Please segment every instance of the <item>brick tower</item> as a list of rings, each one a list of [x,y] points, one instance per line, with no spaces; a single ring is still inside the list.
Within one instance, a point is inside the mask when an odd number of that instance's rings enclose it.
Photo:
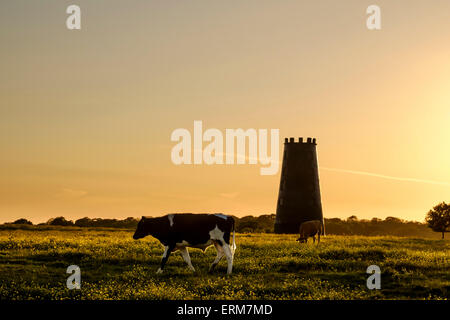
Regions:
[[[303,142],[303,138],[299,138],[298,142],[294,141],[294,138],[285,138],[283,160],[277,206],[275,226],[275,233],[298,233],[300,224],[303,222],[311,220],[319,220],[323,221],[323,217],[320,192],[316,146],[316,139],[307,138],[307,142]]]

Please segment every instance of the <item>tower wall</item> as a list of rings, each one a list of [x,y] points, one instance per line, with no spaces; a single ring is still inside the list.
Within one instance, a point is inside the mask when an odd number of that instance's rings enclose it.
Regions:
[[[300,224],[306,221],[313,220],[323,220],[319,181],[316,147],[316,139],[307,138],[305,143],[301,137],[297,142],[292,138],[285,138],[283,160],[277,206],[275,226],[275,233],[298,233]]]

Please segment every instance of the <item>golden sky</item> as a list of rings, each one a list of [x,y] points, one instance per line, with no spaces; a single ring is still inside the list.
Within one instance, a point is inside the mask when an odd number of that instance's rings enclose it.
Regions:
[[[422,221],[427,211],[438,202],[450,201],[450,11],[449,0],[417,1],[312,0],[304,1],[249,0],[245,1],[77,1],[82,13],[82,29],[69,31],[65,25],[67,7],[72,1],[15,1],[0,2],[0,223],[24,217],[38,223],[59,215],[73,220],[86,216],[117,218],[178,212],[220,212],[239,215],[275,213],[280,174],[261,177],[258,165],[175,166],[170,159],[172,131],[178,128],[193,130],[193,120],[202,120],[204,128],[280,129],[280,155],[283,137],[316,137],[324,217],[347,217],[353,215],[363,218],[395,216],[405,219]],[[366,27],[366,7],[375,3],[381,7],[382,30],[370,32]]]

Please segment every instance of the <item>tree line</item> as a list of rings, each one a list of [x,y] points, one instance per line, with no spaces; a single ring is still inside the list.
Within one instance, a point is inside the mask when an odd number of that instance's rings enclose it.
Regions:
[[[437,237],[429,223],[424,223],[411,221],[407,221],[394,217],[388,217],[384,219],[374,218],[370,220],[364,219],[359,219],[355,216],[351,216],[345,219],[335,218],[325,218],[325,230],[327,235],[346,235],[379,236],[387,235],[396,236],[421,237]],[[65,219],[64,217],[57,217],[48,220],[47,222],[38,224],[37,226],[50,226],[104,228],[135,229],[140,219],[130,217],[122,220],[118,219],[113,219],[91,218],[86,217],[74,221]],[[275,220],[275,214],[265,214],[267,215],[254,216],[234,217],[236,225],[236,231],[240,233],[273,233]],[[20,219],[8,224],[18,225],[16,227],[20,227],[19,225],[33,225],[31,221],[24,219]]]

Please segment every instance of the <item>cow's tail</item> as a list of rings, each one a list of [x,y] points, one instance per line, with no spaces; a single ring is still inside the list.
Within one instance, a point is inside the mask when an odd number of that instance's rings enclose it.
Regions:
[[[233,256],[236,249],[235,236],[235,222],[233,217],[232,219],[232,230],[233,234],[232,239],[232,245],[231,247],[232,251]]]

